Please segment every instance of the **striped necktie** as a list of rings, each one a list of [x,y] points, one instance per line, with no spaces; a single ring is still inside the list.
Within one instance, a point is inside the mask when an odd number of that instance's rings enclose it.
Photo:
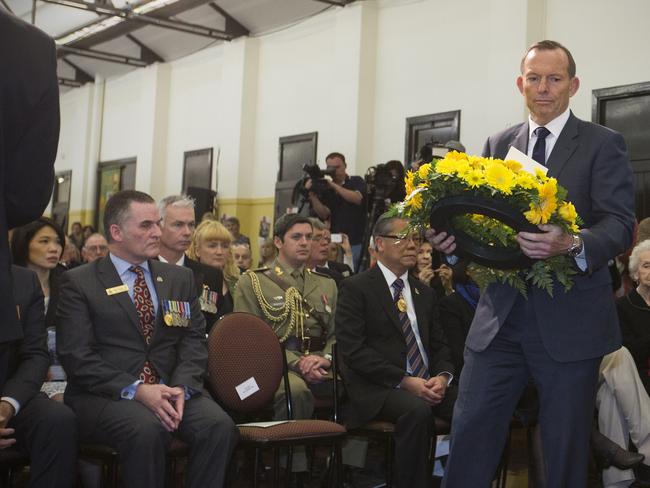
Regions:
[[[409,318],[406,309],[403,313],[398,306],[398,302],[401,298],[403,301],[402,293],[404,286],[403,279],[399,278],[393,282],[392,286],[394,290],[393,300],[398,311],[400,324],[407,348],[407,360],[412,372],[412,376],[429,379],[430,375],[426,367],[420,350]]]

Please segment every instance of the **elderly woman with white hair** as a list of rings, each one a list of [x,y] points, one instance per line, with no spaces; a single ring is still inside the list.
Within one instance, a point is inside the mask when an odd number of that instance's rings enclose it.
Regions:
[[[621,450],[608,448],[604,449],[606,461],[613,466],[603,471],[603,484],[605,488],[624,487],[641,488],[650,487],[650,399],[648,395],[650,359],[650,240],[645,240],[636,245],[631,254],[629,261],[630,276],[638,286],[627,295],[617,300],[617,307],[623,339],[623,347],[605,356],[601,362],[599,388],[597,394],[598,424],[600,432],[607,438],[619,446]],[[615,460],[633,460],[633,456],[621,451],[626,449],[630,438],[645,459],[634,467],[635,473],[630,469],[618,469],[626,467]],[[601,447],[608,444],[600,442]]]
[[[623,343],[633,356],[640,375],[647,391],[650,392],[650,253],[650,238],[638,243],[632,251],[629,261],[630,276],[637,286],[630,291],[627,295],[617,300],[617,307],[623,338]]]

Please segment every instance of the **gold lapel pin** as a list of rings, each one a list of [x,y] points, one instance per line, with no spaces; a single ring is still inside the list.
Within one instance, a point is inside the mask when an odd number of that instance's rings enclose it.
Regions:
[[[415,291],[416,295],[419,295],[420,293],[418,288],[415,288]]]

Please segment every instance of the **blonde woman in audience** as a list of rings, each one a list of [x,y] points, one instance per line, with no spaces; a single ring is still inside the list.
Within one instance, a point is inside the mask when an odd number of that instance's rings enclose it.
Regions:
[[[240,275],[240,272],[230,250],[233,239],[230,233],[222,223],[216,221],[206,220],[199,224],[194,233],[192,244],[187,252],[190,257],[204,264],[222,270],[226,289],[223,290],[225,297],[227,291],[231,298]]]
[[[258,267],[263,267],[271,265],[275,259],[277,251],[272,239],[266,239],[260,246],[260,259],[258,263]]]

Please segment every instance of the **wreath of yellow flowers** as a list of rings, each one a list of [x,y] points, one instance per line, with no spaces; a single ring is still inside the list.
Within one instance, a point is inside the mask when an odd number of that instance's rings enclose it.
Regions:
[[[567,192],[555,179],[538,170],[533,174],[523,169],[518,161],[479,157],[451,151],[442,159],[420,166],[418,170],[408,172],[405,178],[406,199],[393,207],[393,213],[408,220],[411,228],[427,228],[434,205],[445,197],[463,194],[504,201],[516,211],[520,211],[528,222],[535,225],[556,224],[569,233],[577,233],[582,223],[573,204],[566,200]],[[526,295],[528,284],[542,288],[552,296],[556,280],[567,292],[573,284],[572,276],[577,273],[573,259],[562,255],[534,262],[529,268],[504,270],[473,263],[469,265],[468,272],[482,289],[494,281],[511,285]],[[515,238],[516,231],[499,220],[480,214],[465,214],[454,217],[454,226],[483,244],[514,249],[518,245]]]

